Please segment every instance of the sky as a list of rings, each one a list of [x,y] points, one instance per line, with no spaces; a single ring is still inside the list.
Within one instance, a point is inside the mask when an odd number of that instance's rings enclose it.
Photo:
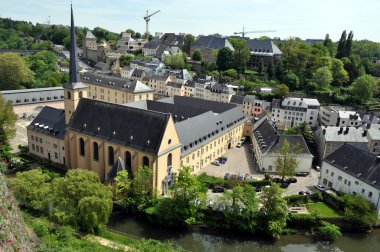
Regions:
[[[157,0],[72,0],[73,4],[76,25],[92,29],[98,26],[119,33],[129,28],[142,33],[145,32],[145,22],[143,17],[148,9],[150,13],[160,10],[158,14],[151,17],[150,32],[178,32],[206,35],[216,33],[224,35],[231,35],[235,32],[241,31],[243,26],[248,30],[275,30],[275,32],[249,34],[250,38],[264,36],[285,38],[294,37],[299,37],[303,39],[323,39],[327,32],[334,41],[339,40],[341,33],[345,30],[354,32],[354,39],[359,40],[365,39],[380,42],[379,16],[380,4],[379,0],[261,0]],[[35,23],[45,23],[49,15],[52,24],[61,24],[68,25],[70,21],[70,0],[0,0],[0,17],[7,17],[17,20],[23,20]]]

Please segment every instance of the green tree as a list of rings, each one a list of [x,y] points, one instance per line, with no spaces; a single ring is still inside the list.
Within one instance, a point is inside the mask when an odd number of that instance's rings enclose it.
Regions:
[[[234,69],[229,69],[227,70],[222,73],[224,76],[228,76],[229,77],[233,80],[239,79],[238,78],[238,74],[236,70]]]
[[[246,42],[244,39],[230,38],[229,39],[234,49],[233,58],[233,63],[234,69],[236,69],[239,73],[243,73],[245,71],[247,63],[250,57],[250,51],[246,44]]]
[[[119,61],[120,59],[120,64],[122,67],[125,66],[129,66],[131,62],[134,58],[134,56],[132,55],[121,55]]]
[[[175,54],[173,55],[169,55],[164,57],[164,64],[168,67],[172,68],[173,69],[183,69],[186,67],[186,63],[182,54]]]
[[[339,227],[333,224],[323,221],[322,223],[322,227],[319,228],[319,234],[320,239],[330,241],[334,241],[341,237],[342,235],[342,234]]]
[[[253,187],[249,185],[245,185],[241,186],[240,185],[233,187],[232,191],[226,191],[224,194],[223,198],[220,200],[222,201],[224,205],[230,205],[234,214],[238,214],[239,213],[241,208],[244,209],[244,212],[256,212],[258,207],[258,200],[257,200],[255,191]]]
[[[376,88],[376,83],[373,77],[365,74],[357,78],[355,82],[351,85],[351,91],[354,96],[361,102],[363,102],[371,98],[372,98]]]
[[[340,59],[344,57],[345,53],[345,48],[347,37],[347,35],[346,30],[344,30],[341,35],[341,37],[338,43],[338,45],[337,52],[335,57],[338,59]]]
[[[377,219],[377,215],[376,210],[373,204],[360,195],[355,195],[347,194],[343,196],[343,201],[345,202],[344,215],[345,223],[349,229],[359,231],[368,230],[372,229]]]
[[[335,55],[335,47],[333,41],[330,39],[329,34],[326,34],[325,39],[323,43],[323,44],[328,50],[331,58],[332,57]]]
[[[16,114],[14,112],[12,103],[10,101],[6,102],[1,94],[0,95],[0,144],[7,144],[16,134],[16,130],[15,125],[17,118]]]
[[[269,187],[265,187],[260,198],[262,206],[260,210],[261,214],[261,218],[263,222],[261,228],[269,235],[274,238],[279,238],[281,233],[283,229],[286,225],[286,221],[288,216],[288,211],[286,201],[283,199],[281,194],[282,192],[281,188],[277,184],[273,184]]]
[[[108,219],[112,211],[112,193],[111,188],[101,184],[97,175],[93,172],[81,169],[69,170],[64,178],[55,178],[52,184],[54,208],[52,215],[60,224],[68,224],[79,227],[86,232],[96,232],[104,225],[108,222]]]
[[[292,90],[297,89],[299,86],[299,79],[297,75],[292,72],[288,72],[284,77],[284,78],[283,82]]]
[[[285,74],[284,71],[284,67],[282,61],[278,61],[276,64],[275,69],[275,76],[281,83],[284,79]]]
[[[287,85],[283,84],[280,84],[276,86],[276,94],[277,94],[283,97],[288,95],[289,93],[289,89]]]
[[[261,58],[259,62],[258,71],[259,74],[262,75],[264,71],[264,67],[265,68],[263,59]]]
[[[13,188],[14,194],[17,199],[20,203],[22,205],[34,210],[43,211],[47,210],[51,195],[50,177],[46,174],[42,173],[41,169],[34,169],[29,171],[17,173],[13,183]]]
[[[296,157],[296,156],[299,152],[299,146],[291,146],[287,140],[285,139],[277,154],[275,163],[276,165],[277,174],[281,176],[283,180],[286,176],[294,176],[298,167],[298,161]]]
[[[322,67],[317,69],[313,76],[313,81],[320,87],[328,87],[331,83],[333,79],[331,72],[328,67]]]
[[[219,71],[222,71],[230,69],[233,67],[233,52],[230,48],[226,47],[224,47],[218,51],[216,64],[217,64]]]
[[[270,80],[273,78],[275,71],[274,64],[272,60],[268,63],[266,70],[268,77],[269,81]]]
[[[349,76],[347,72],[344,68],[344,65],[342,61],[338,59],[332,59],[331,62],[331,71],[333,79],[333,84],[336,86],[341,86],[345,84],[349,81]]]
[[[196,50],[193,54],[192,59],[196,61],[202,61],[202,53],[198,50]]]
[[[33,79],[33,74],[26,64],[23,58],[17,54],[13,53],[5,53],[0,55],[0,89],[2,90],[19,89],[23,83],[31,82]]]
[[[190,50],[191,46],[195,43],[195,37],[191,34],[186,34],[184,40],[184,42],[183,51],[189,55],[190,55]]]

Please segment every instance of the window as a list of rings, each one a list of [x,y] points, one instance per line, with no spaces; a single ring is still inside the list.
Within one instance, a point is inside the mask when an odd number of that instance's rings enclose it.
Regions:
[[[167,166],[170,167],[172,166],[172,154],[170,153],[167,158]]]
[[[69,90],[67,93],[67,98],[70,99],[71,99],[71,92]]]
[[[40,138],[40,143],[42,143],[42,138]]]
[[[365,193],[365,189],[363,188],[362,187],[361,193],[364,194]]]
[[[145,156],[143,158],[143,167],[149,167],[149,158]]]
[[[334,172],[331,172],[331,177],[335,176],[334,175]]]
[[[34,152],[35,148],[35,145],[33,143],[32,145],[32,149]]]
[[[328,174],[329,170],[326,170],[326,174]]]
[[[345,179],[344,182],[344,184],[347,184],[347,179]]]
[[[358,185],[360,183],[357,181],[355,181],[355,185]]]
[[[31,136],[31,140],[34,140],[34,136],[32,134]]]
[[[109,146],[108,149],[108,164],[110,165],[114,165],[114,150],[112,146]]]
[[[54,153],[55,159],[58,159],[58,153],[56,152]]]
[[[99,143],[95,142],[93,144],[93,160],[98,161],[99,159],[99,151],[98,144]]]
[[[340,176],[338,176],[338,181],[342,181],[342,177]]]
[[[43,147],[40,147],[40,151],[43,155],[44,151],[43,153]]]
[[[268,168],[269,171],[272,171],[272,167],[271,164]]]
[[[40,146],[36,145],[36,151],[39,152],[39,147]]]
[[[125,163],[127,167],[132,168],[131,164],[132,156],[131,158],[131,153],[128,151],[126,151],[125,154]]]
[[[351,184],[351,181],[348,181],[348,186],[352,185]]]
[[[368,193],[368,197],[371,198],[372,198],[372,194],[373,196],[372,192],[369,191]]]
[[[79,141],[80,149],[79,147],[80,151],[80,155],[82,156],[85,156],[85,144],[83,138],[80,138]]]

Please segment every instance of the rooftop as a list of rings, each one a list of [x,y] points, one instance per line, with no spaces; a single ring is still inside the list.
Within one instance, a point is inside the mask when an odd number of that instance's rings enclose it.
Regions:
[[[48,135],[62,139],[64,138],[66,125],[65,122],[65,115],[64,110],[60,109],[53,108],[48,106],[45,106],[32,122],[27,128],[38,132],[42,134]]]
[[[363,128],[359,127],[358,128],[354,127],[343,127],[330,126],[326,127],[322,127],[318,130],[321,130],[325,132],[324,137],[326,142],[368,142],[367,137],[363,134],[364,132]]]
[[[230,42],[229,42],[227,38],[221,38],[210,35],[211,36],[200,36],[195,43],[194,46],[202,48],[223,49],[221,48],[227,47],[234,51],[234,49]]]
[[[247,40],[246,43],[247,46],[250,50],[252,54],[253,51],[253,53],[257,52],[260,53],[278,54],[282,54],[281,50],[271,41],[273,40],[266,40],[250,39],[252,40]]]

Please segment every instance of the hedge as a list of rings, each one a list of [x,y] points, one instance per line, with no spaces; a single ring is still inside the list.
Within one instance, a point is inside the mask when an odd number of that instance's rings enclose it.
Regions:
[[[320,217],[307,214],[290,214],[287,221],[287,227],[307,228],[318,227],[321,225],[321,219]]]

